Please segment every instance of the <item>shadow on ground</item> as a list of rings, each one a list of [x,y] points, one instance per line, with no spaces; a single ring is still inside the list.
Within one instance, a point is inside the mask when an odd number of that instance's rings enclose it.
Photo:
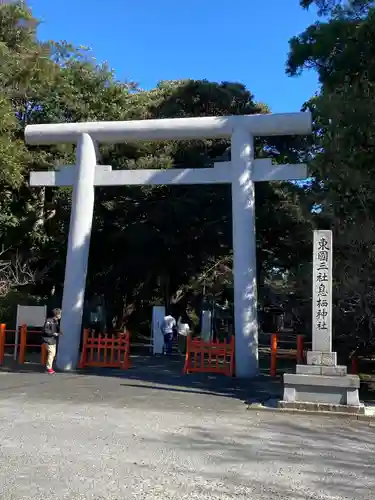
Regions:
[[[227,377],[223,375],[209,374],[182,374],[184,359],[179,356],[141,356],[132,358],[132,367],[128,370],[124,370],[101,368],[94,368],[79,370],[73,374],[77,376],[83,376],[87,375],[100,377],[121,379],[120,386],[133,387],[138,389],[153,390],[159,392],[167,391],[176,393],[205,394],[234,398],[242,401],[251,402],[267,399],[271,397],[278,398],[281,394],[281,385],[279,380],[262,375],[251,380],[245,380]],[[0,368],[0,372],[31,374],[28,383],[32,384],[33,380],[31,376],[33,373],[41,375],[44,371],[40,364],[30,362],[20,366],[8,358],[5,365]]]
[[[82,374],[88,373],[92,375],[114,377],[119,377],[124,381],[123,385],[130,387],[144,388],[149,390],[196,394],[210,394],[218,396],[231,397],[243,401],[252,401],[267,398],[271,394],[277,398],[281,393],[280,382],[265,376],[260,376],[249,381],[213,374],[182,374],[184,359],[179,356],[143,356],[132,358],[132,368],[124,371],[105,369],[87,369],[78,372]]]
[[[308,478],[311,490],[324,492],[324,498],[374,498],[370,493],[375,484],[369,485],[366,477],[375,478],[374,442],[369,439],[369,428],[365,425],[358,425],[350,427],[339,425],[335,428],[330,423],[328,427],[315,421],[313,426],[307,418],[290,421],[276,419],[275,422],[263,419],[261,429],[257,429],[253,436],[246,432],[232,428],[230,435],[225,435],[220,427],[213,429],[208,429],[202,426],[191,427],[188,436],[175,435],[170,434],[162,437],[172,446],[178,446],[188,454],[196,452],[211,457],[211,461],[216,465],[217,472],[206,473],[207,479],[214,482],[220,480],[224,482],[231,480],[232,472],[222,473],[231,469],[240,477],[244,470],[262,464],[266,471],[271,465],[281,468],[275,478],[275,490],[278,494],[277,498],[290,498],[297,499],[317,498],[316,494],[308,495],[308,491],[294,491],[299,488],[298,482],[293,481],[288,485],[283,476],[293,478],[293,471]],[[253,491],[264,488],[252,478]],[[267,438],[262,441],[261,449],[258,443],[262,437]],[[247,476],[243,474],[242,483],[246,482]]]
[[[278,375],[276,379],[272,378],[268,375],[267,357],[261,356],[260,363],[261,375],[249,381],[212,374],[194,374],[184,375],[182,371],[184,362],[181,356],[176,355],[171,357],[163,356],[131,356],[132,368],[125,371],[104,368],[79,370],[74,375],[88,375],[102,377],[121,378],[125,386],[132,387],[132,381],[135,387],[155,390],[159,392],[166,391],[178,393],[186,392],[200,394],[210,394],[234,398],[251,403],[265,400],[269,398],[276,399],[282,397],[282,372],[294,372],[296,363],[291,363],[290,360],[279,360],[278,367]],[[35,361],[20,365],[7,356],[5,365],[0,367],[0,372],[25,373],[43,373],[43,369],[40,364],[38,355]],[[375,403],[375,383],[372,376],[362,377],[360,399],[366,403]]]

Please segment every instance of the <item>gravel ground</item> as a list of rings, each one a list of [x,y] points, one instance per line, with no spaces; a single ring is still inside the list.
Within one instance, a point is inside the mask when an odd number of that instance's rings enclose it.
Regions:
[[[43,499],[96,500],[216,499],[263,500],[375,499],[375,429],[369,423],[315,416],[300,416],[248,411],[236,391],[206,383],[210,379],[164,375],[171,381],[167,384],[134,370],[124,378],[108,376],[62,374],[52,377],[38,373],[0,373],[0,500],[39,500]]]

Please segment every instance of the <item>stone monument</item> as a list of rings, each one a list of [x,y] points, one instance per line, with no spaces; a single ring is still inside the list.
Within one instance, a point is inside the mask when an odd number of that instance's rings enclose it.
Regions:
[[[296,374],[284,374],[284,394],[283,399],[280,403],[280,407],[310,410],[321,410],[344,411],[359,413],[364,413],[364,406],[360,404],[358,390],[360,386],[360,378],[356,375],[348,375],[346,366],[337,366],[337,353],[332,351],[332,264],[333,256],[332,231],[326,230],[314,230],[313,249],[312,330],[312,351],[307,352],[307,365],[297,365]]]

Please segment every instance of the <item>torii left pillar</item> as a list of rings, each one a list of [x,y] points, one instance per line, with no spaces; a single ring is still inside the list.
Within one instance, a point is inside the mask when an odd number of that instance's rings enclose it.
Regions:
[[[94,210],[94,182],[96,162],[96,147],[90,135],[84,133],[79,138],[77,143],[76,162],[77,168],[74,169],[76,177],[73,187],[71,212],[63,294],[61,328],[63,335],[60,340],[56,363],[58,368],[67,371],[75,369],[78,363],[79,351],[77,347],[77,335],[81,330],[83,309],[87,272],[92,223]],[[63,313],[69,311],[67,315]]]

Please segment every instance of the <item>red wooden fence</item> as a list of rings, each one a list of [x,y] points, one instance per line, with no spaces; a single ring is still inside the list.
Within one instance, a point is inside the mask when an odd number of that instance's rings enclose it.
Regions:
[[[42,331],[36,330],[28,330],[26,325],[22,325],[20,328],[20,341],[18,361],[20,364],[24,364],[25,362],[27,348],[32,347],[40,347],[41,351],[40,356],[41,356],[40,361],[42,365],[46,365],[47,356],[47,352],[45,344],[41,342]],[[27,335],[31,333],[31,334],[38,336],[39,342],[33,341],[33,343],[28,343],[27,339]]]
[[[279,347],[277,334],[271,334],[270,357],[270,374],[273,378],[277,376],[277,367],[278,347]],[[297,342],[296,357],[297,364],[302,364],[305,362],[304,335],[297,335],[296,344]]]
[[[221,343],[217,341],[207,342],[200,340],[193,340],[190,335],[187,338],[187,348],[184,369],[184,373],[220,373],[229,376],[234,376],[234,353],[235,345],[234,336],[232,336],[229,343],[223,342]]]
[[[118,334],[97,334],[85,328],[84,333],[82,350],[79,368],[92,367],[101,367],[126,369],[130,368],[130,336],[129,332]]]

